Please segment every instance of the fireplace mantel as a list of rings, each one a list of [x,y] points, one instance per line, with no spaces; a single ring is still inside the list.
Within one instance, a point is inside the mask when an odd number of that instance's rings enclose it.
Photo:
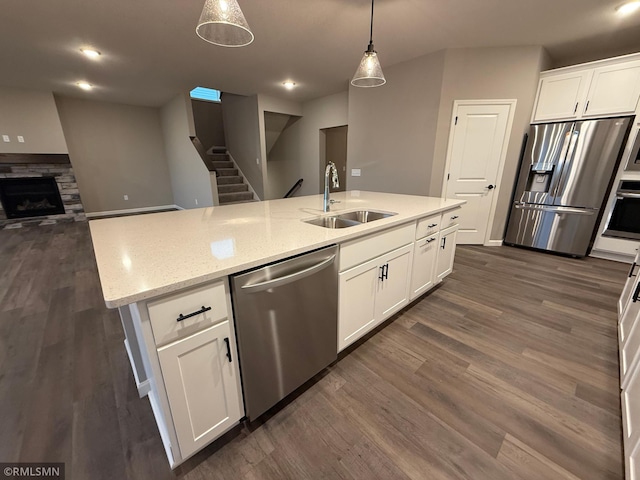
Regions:
[[[0,164],[11,164],[15,165],[26,164],[71,164],[69,154],[36,154],[14,153],[0,153]]]

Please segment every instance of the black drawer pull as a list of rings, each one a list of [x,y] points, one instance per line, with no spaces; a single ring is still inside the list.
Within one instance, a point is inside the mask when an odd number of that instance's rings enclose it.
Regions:
[[[230,347],[229,338],[225,337],[224,340],[224,341],[226,344],[227,351],[226,355],[230,363],[232,362],[231,352]]]
[[[640,294],[640,281],[637,285],[632,298],[633,303],[637,302]]]
[[[180,314],[178,318],[176,319],[178,323],[179,322],[189,318],[206,312],[212,309],[212,307],[208,307],[202,306],[200,310],[191,313],[186,315]]]
[[[437,226],[439,224],[432,224],[428,225],[428,228],[433,228]]]
[[[637,265],[635,261],[632,265],[628,275],[628,279],[629,278],[636,276],[634,273],[633,274],[635,268]]]
[[[431,243],[437,239],[434,237],[432,237],[428,239],[427,238],[424,245]]]
[[[456,215],[454,216],[452,216],[451,219],[452,220],[458,219],[460,217]]]

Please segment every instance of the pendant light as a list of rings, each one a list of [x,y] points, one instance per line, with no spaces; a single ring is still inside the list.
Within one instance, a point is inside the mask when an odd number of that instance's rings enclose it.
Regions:
[[[351,85],[358,87],[375,87],[384,85],[386,82],[379,60],[372,41],[373,29],[374,0],[372,0],[370,30],[370,41],[367,49],[364,53],[363,57],[351,81]]]
[[[254,36],[238,4],[237,0],[206,0],[196,29],[197,35],[204,40],[213,44],[221,46],[234,47],[240,47],[248,45],[253,42]]]

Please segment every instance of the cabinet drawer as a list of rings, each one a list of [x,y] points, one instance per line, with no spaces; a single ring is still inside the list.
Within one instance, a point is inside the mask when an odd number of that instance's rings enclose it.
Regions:
[[[442,216],[442,222],[441,220],[440,230],[446,229],[456,225],[460,223],[461,206],[454,209],[444,212]]]
[[[182,338],[221,321],[228,317],[226,280],[222,280],[215,283],[195,288],[154,301],[147,304],[155,342],[157,346]],[[204,308],[210,309],[179,321],[180,315],[187,316],[192,313],[200,311]]]
[[[416,223],[412,222],[407,224],[378,233],[367,236],[363,238],[344,243],[340,248],[340,256],[339,271],[343,271],[357,265],[388,252],[396,249],[413,242],[415,235]]]
[[[418,220],[417,225],[415,239],[417,240],[436,233],[440,230],[440,226],[442,219],[442,214],[437,214]]]

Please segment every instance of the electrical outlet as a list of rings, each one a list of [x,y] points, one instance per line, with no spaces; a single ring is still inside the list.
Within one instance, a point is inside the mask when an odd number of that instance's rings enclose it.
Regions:
[[[129,200],[128,194],[127,196],[125,193],[124,198],[124,200],[127,201]]]
[[[24,137],[19,135],[18,137],[17,135],[17,139],[19,143],[23,143],[25,142]]]
[[[256,164],[259,165],[260,163],[260,159],[258,158],[256,158]]]
[[[351,176],[354,177],[360,177],[361,175],[361,169],[351,169]]]
[[[198,205],[198,199],[195,199],[195,205]]]
[[[2,135],[2,138],[5,143],[9,143],[10,141],[10,139],[9,135]]]

